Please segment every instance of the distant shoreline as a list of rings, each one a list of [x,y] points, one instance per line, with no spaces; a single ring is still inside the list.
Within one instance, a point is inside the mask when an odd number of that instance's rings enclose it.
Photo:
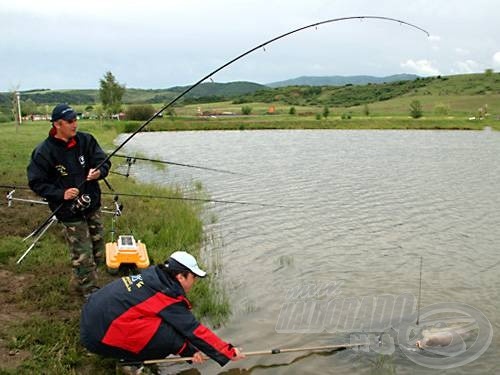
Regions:
[[[148,127],[147,131],[170,131],[249,130],[298,129],[368,129],[379,130],[386,129],[403,130],[407,129],[422,130],[482,130],[486,127],[496,130],[500,130],[500,120],[487,119],[483,120],[472,120],[453,118],[441,118],[435,117],[415,119],[400,117],[379,117],[353,118],[349,119],[331,118],[317,120],[313,117],[303,118],[279,116],[237,116],[226,118],[221,117],[207,118],[190,118],[184,117],[169,119],[161,119],[153,121]],[[129,133],[134,131],[143,123],[139,121],[121,121],[118,126],[123,132]]]

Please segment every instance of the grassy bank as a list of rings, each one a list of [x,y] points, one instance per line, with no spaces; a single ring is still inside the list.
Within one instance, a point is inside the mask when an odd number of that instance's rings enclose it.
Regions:
[[[317,119],[313,116],[267,115],[249,116],[216,116],[212,118],[180,116],[172,119],[166,118],[156,120],[148,125],[148,129],[154,131],[169,131],[174,130],[178,131],[189,130],[244,130],[267,129],[394,129],[463,130],[481,130],[487,126],[500,131],[500,120],[488,119],[471,121],[465,118],[449,116],[443,117],[426,117],[418,119],[414,119],[407,116],[360,116],[342,120],[339,116],[330,116],[326,118]],[[141,123],[128,121],[123,123],[123,129],[128,132],[135,130]]]
[[[14,202],[13,207],[7,207],[5,198],[0,204],[0,274],[2,278],[0,303],[2,307],[0,318],[0,374],[108,374],[114,372],[115,362],[88,354],[79,344],[79,315],[82,302],[81,297],[71,294],[68,289],[71,272],[67,248],[59,225],[52,226],[39,243],[19,266],[14,263],[31,243],[22,242],[22,238],[43,222],[49,213],[46,206]],[[129,234],[131,230],[135,237],[146,243],[151,258],[157,262],[164,261],[170,253],[181,248],[198,255],[203,239],[203,227],[200,218],[203,207],[199,204],[178,200],[139,199],[130,197],[124,197],[120,199],[124,206],[123,216],[118,219],[118,233]],[[0,185],[11,185],[26,186],[26,168],[32,148],[45,138],[49,128],[48,123],[24,123],[16,133],[13,123],[0,124],[1,139],[0,156]],[[197,315],[216,324],[228,316],[229,308],[222,291],[212,280],[202,280],[191,295]],[[173,188],[161,188],[134,183],[119,176],[110,176],[109,181],[116,190],[138,194],[163,195],[181,197],[183,193]],[[104,148],[113,149],[112,141],[118,133],[113,125],[81,122],[79,129],[92,132]],[[15,197],[38,199],[29,190],[17,189]],[[113,279],[101,268],[101,285]],[[107,195],[103,197],[103,205],[112,207],[112,196]],[[105,215],[105,229],[110,230],[111,215]],[[10,190],[1,188],[2,196]]]

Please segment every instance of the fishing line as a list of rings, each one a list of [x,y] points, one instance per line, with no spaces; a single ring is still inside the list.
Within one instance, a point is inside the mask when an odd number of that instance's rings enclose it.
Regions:
[[[323,24],[332,23],[356,19],[362,20],[365,19],[371,19],[394,22],[411,27],[423,32],[428,36],[431,36],[426,30],[416,25],[395,18],[380,16],[351,16],[349,17],[343,17],[325,20],[301,27],[285,33],[271,39],[254,47],[232,59],[209,73],[187,88],[174,98],[148,119],[138,128],[131,134],[112,152],[100,163],[94,169],[98,169],[104,164],[130,141],[134,136],[140,132],[150,123],[167,109],[192,90],[218,72],[249,54],[264,47],[265,46],[285,37],[309,28],[316,27]],[[36,235],[50,220],[52,216],[51,214],[35,231]],[[58,207],[55,208],[52,214],[54,215],[62,208],[63,204],[62,202]],[[76,187],[79,189],[85,184],[86,180],[85,180]]]
[[[124,158],[134,160],[132,161],[139,160],[147,161],[166,164],[186,167],[199,169],[212,171],[231,174],[236,175],[243,175],[243,174],[226,170],[206,167],[199,166],[195,165],[176,162],[160,160],[156,159],[152,159],[141,157],[130,156],[124,155],[115,154],[114,157]]]
[[[417,317],[416,324],[418,327],[419,323],[419,318],[420,308],[421,298],[422,280],[422,276],[423,260],[423,256],[420,256],[420,266],[419,285],[419,291],[417,305]]]

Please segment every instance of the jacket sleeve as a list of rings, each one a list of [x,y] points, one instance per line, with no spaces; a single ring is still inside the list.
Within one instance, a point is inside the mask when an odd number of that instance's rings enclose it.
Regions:
[[[160,316],[176,330],[180,334],[188,340],[191,344],[214,360],[222,366],[226,364],[236,354],[232,345],[222,340],[212,331],[197,321],[192,313],[187,307],[183,301],[169,306],[160,312]]]
[[[57,187],[53,180],[49,175],[49,171],[51,167],[49,163],[37,149],[34,149],[30,162],[27,169],[28,183],[31,189],[40,196],[52,202],[62,202],[64,199],[64,189]]]
[[[89,150],[88,154],[90,158],[90,164],[91,168],[94,168],[103,162],[107,157],[106,153],[102,149],[95,138],[90,134],[90,141]],[[101,173],[99,179],[106,178],[109,172],[112,163],[108,160],[103,164],[101,165],[99,169]]]

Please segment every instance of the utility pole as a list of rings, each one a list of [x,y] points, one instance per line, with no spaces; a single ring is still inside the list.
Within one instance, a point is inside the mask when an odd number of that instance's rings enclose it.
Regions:
[[[20,126],[22,122],[21,113],[20,96],[20,92],[16,90],[12,92],[12,110],[15,118],[16,124],[16,133],[18,132],[19,126]]]
[[[20,126],[22,123],[21,109],[20,98],[20,92],[18,91],[16,91],[17,108],[18,116],[18,122]]]

